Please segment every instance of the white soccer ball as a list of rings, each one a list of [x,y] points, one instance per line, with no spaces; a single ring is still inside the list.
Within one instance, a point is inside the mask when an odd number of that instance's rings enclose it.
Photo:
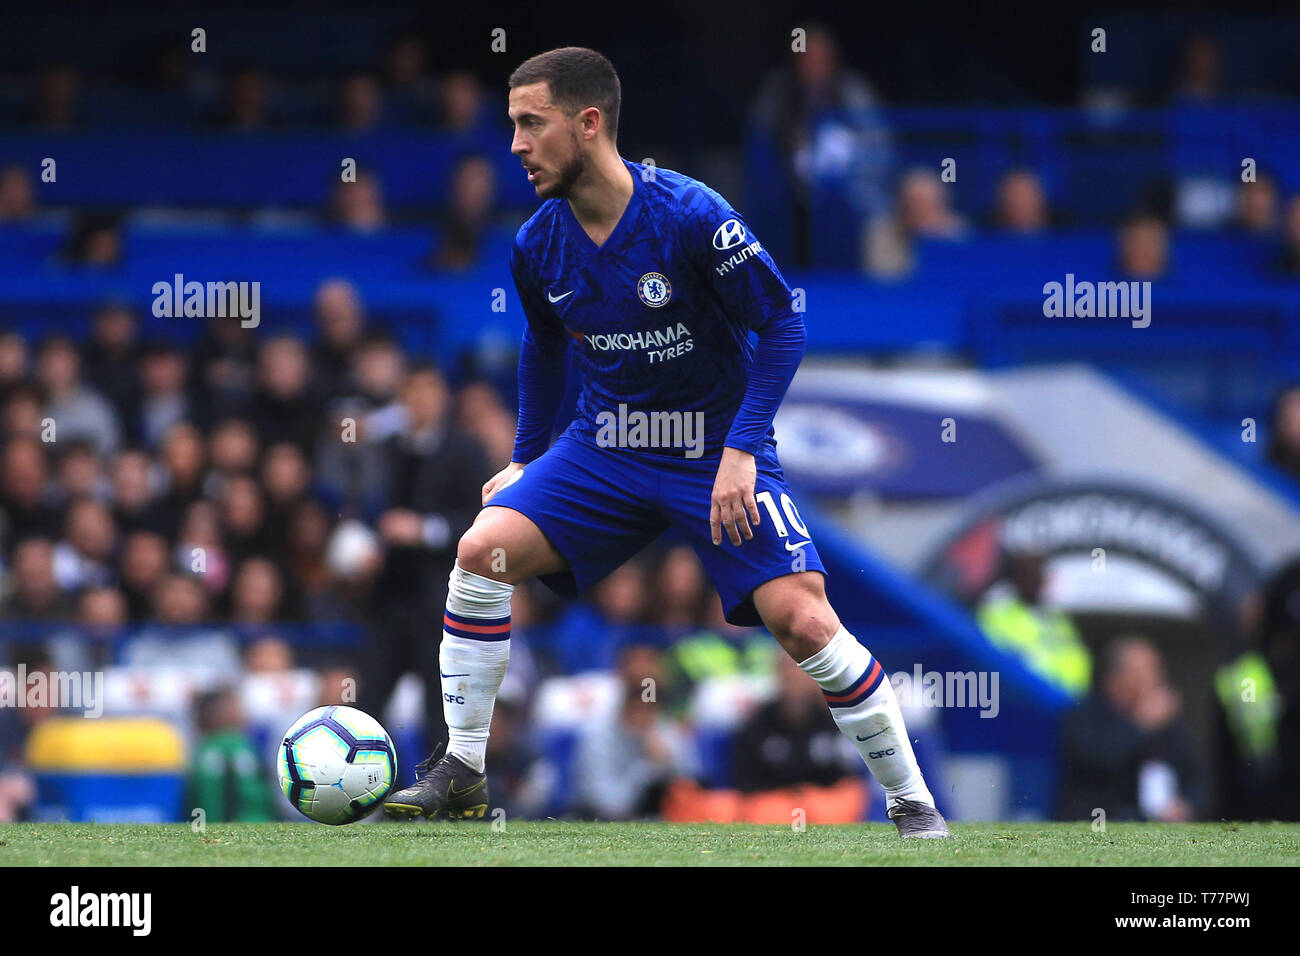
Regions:
[[[278,758],[278,776],[281,789],[294,807],[310,819],[333,826],[351,823],[371,814],[388,795],[396,778],[397,767],[394,744],[381,724],[364,712],[348,706],[326,706],[312,710],[297,720],[284,734]]]

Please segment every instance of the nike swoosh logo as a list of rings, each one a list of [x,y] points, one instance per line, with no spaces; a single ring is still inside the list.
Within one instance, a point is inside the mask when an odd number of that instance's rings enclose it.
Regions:
[[[553,304],[560,301],[573,293],[573,289],[559,296],[552,296],[548,290],[547,294],[548,300]]]
[[[856,736],[856,740],[860,741],[860,742],[868,740],[884,732],[890,728],[884,728],[884,729],[866,737]]]
[[[453,678],[463,676],[471,676],[467,673],[463,674],[445,674],[440,671],[441,676],[444,678]]]
[[[471,786],[463,790],[455,790],[454,782],[450,782],[448,786],[448,797],[456,797],[466,795],[483,786],[485,779],[481,779]]]
[[[785,547],[787,551],[793,551],[798,549],[811,543],[810,539],[796,543],[785,542]]]

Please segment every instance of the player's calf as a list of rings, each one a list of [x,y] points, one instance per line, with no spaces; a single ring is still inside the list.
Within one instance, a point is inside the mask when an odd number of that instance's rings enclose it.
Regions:
[[[917,763],[895,694],[882,665],[841,623],[825,598],[821,575],[807,572],[778,578],[764,584],[754,594],[755,605],[768,627],[802,668],[819,684],[838,728],[848,737],[886,793],[889,816],[898,826],[901,837],[948,835]]]

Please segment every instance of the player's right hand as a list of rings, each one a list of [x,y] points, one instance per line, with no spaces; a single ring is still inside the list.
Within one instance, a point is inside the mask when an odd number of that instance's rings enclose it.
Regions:
[[[522,475],[525,465],[515,462],[511,462],[484,485],[482,491],[482,501],[485,506],[496,492],[508,486]]]

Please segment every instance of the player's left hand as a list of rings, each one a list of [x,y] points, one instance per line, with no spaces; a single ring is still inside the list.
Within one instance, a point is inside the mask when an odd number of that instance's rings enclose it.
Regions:
[[[710,524],[713,545],[721,545],[723,528],[733,545],[740,546],[743,540],[753,539],[752,527],[759,527],[760,515],[754,493],[756,478],[756,466],[753,454],[729,447],[724,447],[711,499]]]

